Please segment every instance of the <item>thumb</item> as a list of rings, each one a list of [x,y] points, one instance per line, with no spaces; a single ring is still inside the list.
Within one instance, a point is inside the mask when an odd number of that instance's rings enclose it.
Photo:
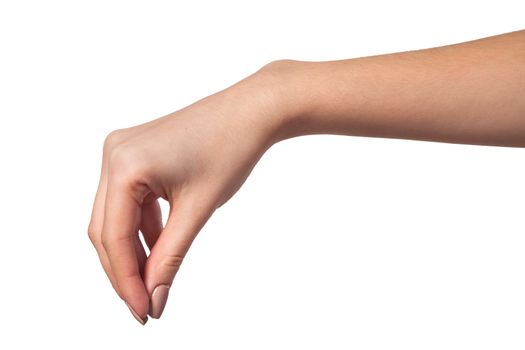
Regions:
[[[185,202],[177,205],[171,204],[170,213],[165,226],[152,249],[145,266],[144,279],[147,291],[150,297],[149,315],[153,318],[160,318],[166,303],[171,285],[177,272],[178,271],[187,252],[197,234],[211,215],[214,210],[208,205],[203,205],[199,203],[191,202]]]

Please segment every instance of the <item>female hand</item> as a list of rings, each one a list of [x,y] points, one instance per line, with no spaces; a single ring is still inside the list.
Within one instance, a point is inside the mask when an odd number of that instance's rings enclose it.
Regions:
[[[410,52],[327,62],[277,61],[230,88],[202,100],[180,111],[146,124],[111,133],[105,143],[101,178],[89,230],[90,237],[98,252],[103,266],[118,294],[127,302],[137,319],[144,324],[148,312],[153,317],[159,317],[164,307],[169,287],[194,237],[215,209],[228,200],[242,184],[262,154],[276,141],[289,137],[318,133],[413,139],[461,143],[525,147],[525,68],[525,30],[459,44]],[[160,196],[170,202],[170,212],[166,227],[162,227],[158,202]],[[138,238],[139,229],[152,253],[147,257]]]
[[[215,209],[227,201],[240,187],[260,157],[271,144],[280,108],[275,92],[270,89],[272,77],[271,69],[263,69],[258,73],[225,90],[204,99],[177,112],[144,124],[110,133],[104,144],[101,176],[88,231],[104,269],[118,295],[124,300],[137,320],[143,324],[147,321],[147,314],[155,318],[160,317],[167,299],[169,288],[194,238]],[[170,211],[165,228],[162,223],[159,198],[169,201]],[[139,229],[150,250],[148,258],[139,239]]]

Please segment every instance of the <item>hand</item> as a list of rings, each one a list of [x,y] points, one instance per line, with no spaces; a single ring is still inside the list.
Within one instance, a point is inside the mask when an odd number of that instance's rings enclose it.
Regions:
[[[117,292],[128,304],[134,315],[143,323],[148,312],[153,317],[159,317],[163,309],[171,283],[193,239],[215,209],[228,200],[240,187],[262,154],[276,141],[296,136],[319,133],[428,140],[446,142],[525,147],[525,101],[522,97],[525,88],[524,70],[525,46],[525,30],[459,44],[424,50],[338,61],[318,62],[277,61],[230,88],[202,100],[178,112],[143,125],[111,133],[104,146],[102,173],[89,230],[90,236],[99,254],[103,266]],[[170,212],[166,227],[162,227],[158,202],[160,196],[170,202]],[[138,238],[139,229],[151,251],[148,258]]]
[[[147,321],[147,314],[154,318],[160,317],[167,299],[169,288],[193,240],[212,213],[237,191],[262,155],[272,143],[273,132],[280,109],[272,89],[270,68],[263,70],[231,87],[172,114],[144,124],[110,133],[104,144],[101,176],[88,231],[104,269],[117,293],[126,303],[137,320],[143,324]],[[162,222],[158,198],[169,201],[170,211],[165,228]],[[140,230],[151,252],[147,257],[138,235]]]

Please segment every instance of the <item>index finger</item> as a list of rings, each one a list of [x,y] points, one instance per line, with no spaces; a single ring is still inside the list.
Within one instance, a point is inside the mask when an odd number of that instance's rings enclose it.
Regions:
[[[107,191],[102,236],[103,245],[108,257],[113,275],[115,279],[122,297],[127,304],[145,322],[149,308],[149,298],[143,281],[141,277],[136,248],[136,240],[140,223],[141,207],[131,192],[129,187],[120,182],[109,180]]]

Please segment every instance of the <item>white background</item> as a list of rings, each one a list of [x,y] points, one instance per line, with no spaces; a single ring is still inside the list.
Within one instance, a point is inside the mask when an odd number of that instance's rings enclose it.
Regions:
[[[108,132],[165,115],[239,80],[274,59],[331,60],[437,46],[525,28],[521,1],[360,1],[263,1],[84,1],[0,1],[0,137],[2,197],[1,230],[0,349],[63,348],[73,349],[146,348],[201,349],[521,349],[525,348],[525,224],[523,217],[525,190],[525,151],[518,149],[332,136],[313,136],[284,141],[269,150],[238,194],[215,214],[198,236],[178,275],[162,319],[140,327],[110,287],[86,233],[99,173],[102,141]]]

